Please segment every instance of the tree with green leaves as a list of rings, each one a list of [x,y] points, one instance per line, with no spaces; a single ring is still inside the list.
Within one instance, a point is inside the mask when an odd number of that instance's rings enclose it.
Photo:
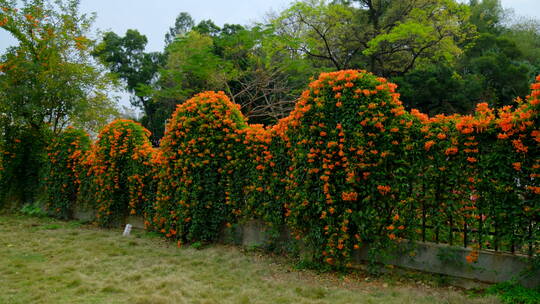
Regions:
[[[57,1],[53,3],[43,0],[29,0],[23,2],[23,8],[17,9],[15,1],[0,0],[2,9],[0,13],[1,27],[17,39],[18,45],[7,49],[0,59],[0,101],[11,125],[25,125],[38,130],[48,124],[55,134],[59,132],[67,125],[72,124],[94,129],[105,123],[114,112],[114,105],[106,93],[111,89],[111,82],[102,68],[91,63],[90,52],[93,42],[87,36],[93,20],[93,16],[81,15],[78,11],[79,0]]]
[[[10,155],[9,159],[4,158],[2,179],[0,183],[0,194],[11,197],[14,201],[29,200],[33,199],[38,183],[37,177],[43,161],[44,147],[51,136],[55,136],[69,125],[83,127],[89,130],[97,130],[109,120],[116,112],[115,104],[107,95],[113,84],[104,69],[92,63],[90,53],[94,43],[88,36],[94,17],[79,13],[79,0],[24,0],[20,6],[16,0],[0,0],[0,27],[9,33],[17,40],[18,44],[8,48],[0,58],[0,108],[2,112],[0,135],[3,139],[2,152]]]
[[[463,52],[453,60],[441,63],[432,63],[420,65],[405,74],[391,79],[400,85],[400,91],[403,100],[407,106],[419,108],[431,114],[448,113],[470,113],[478,102],[487,102],[493,106],[511,105],[516,97],[524,98],[529,92],[529,84],[540,71],[540,54],[537,50],[540,45],[540,27],[536,26],[534,20],[520,20],[516,23],[510,19],[511,15],[510,11],[503,9],[499,0],[473,0],[468,4],[471,14],[468,23],[477,32],[472,39],[467,40],[459,46]]]
[[[172,112],[176,104],[181,103],[196,93],[205,90],[223,90],[237,103],[241,105],[242,111],[251,122],[260,123],[272,123],[287,115],[294,105],[294,101],[306,84],[308,78],[318,72],[304,58],[292,57],[280,50],[279,38],[274,33],[273,27],[259,24],[252,27],[246,27],[236,24],[225,24],[221,29],[209,20],[204,20],[193,27],[190,32],[179,36],[166,48],[167,61],[160,73],[159,81],[155,91],[156,103],[166,118]]]
[[[153,103],[152,94],[153,87],[158,79],[158,73],[165,61],[165,54],[158,52],[144,52],[148,41],[145,35],[140,34],[137,30],[129,29],[123,37],[119,36],[113,32],[105,32],[101,41],[96,47],[92,53],[102,63],[106,66],[120,79],[124,82],[126,90],[131,94],[131,104],[136,107],[142,110],[144,114],[145,125],[152,133],[159,132],[164,124],[155,120],[156,105]]]
[[[410,108],[418,109],[424,113],[432,115],[444,113],[446,114],[457,113],[470,113],[474,108],[475,104],[482,100],[484,76],[476,74],[469,74],[461,75],[455,67],[449,65],[439,64],[441,65],[433,64],[418,68],[413,70],[402,76],[392,78],[398,85],[402,101]]]
[[[179,36],[187,34],[194,27],[195,23],[193,19],[189,13],[185,12],[181,12],[176,18],[174,26],[169,28],[169,30],[165,36],[165,45],[167,46],[175,40]]]
[[[377,74],[384,76],[402,75],[419,65],[435,61],[451,61],[461,53],[460,43],[469,37],[471,29],[467,25],[468,7],[453,0],[408,0],[400,1],[378,0],[338,1],[329,2],[325,0],[310,0],[295,3],[272,21],[278,33],[293,52],[304,54],[313,60],[326,62],[326,65],[337,70],[351,68],[365,68]]]
[[[470,22],[475,25],[477,31],[483,33],[487,33],[499,34],[504,30],[503,22],[507,17],[508,13],[503,8],[499,0],[470,0],[469,5],[471,13]]]

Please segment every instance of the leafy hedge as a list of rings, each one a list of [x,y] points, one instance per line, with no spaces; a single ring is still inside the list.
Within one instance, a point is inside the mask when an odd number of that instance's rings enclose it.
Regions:
[[[363,242],[379,244],[402,237],[410,226],[404,222],[411,217],[409,205],[411,171],[404,169],[409,166],[413,154],[408,151],[413,147],[409,129],[413,125],[411,116],[406,113],[394,90],[396,86],[370,74],[354,71],[343,71],[324,75],[310,84],[310,89],[302,95],[290,117],[280,122],[286,142],[290,147],[288,152],[292,163],[288,171],[288,215],[287,222],[299,238],[303,238],[315,250],[315,258],[331,264],[349,261],[352,251],[359,248]]]
[[[285,225],[310,248],[315,260],[333,265],[348,265],[354,250],[367,243],[378,251],[406,239],[464,244],[475,248],[467,260],[474,263],[479,248],[528,251],[537,256],[540,239],[539,124],[540,76],[532,87],[532,93],[524,100],[517,100],[516,106],[490,110],[487,104],[479,104],[473,114],[429,117],[415,110],[407,111],[401,104],[395,85],[364,71],[349,70],[321,74],[300,97],[293,112],[273,126],[248,125],[239,110],[222,92],[204,92],[181,104],[169,121],[160,147],[154,154],[147,139],[147,131],[133,122],[117,121],[104,129],[83,162],[88,170],[80,191],[93,194],[100,222],[105,225],[129,213],[143,213],[148,228],[153,229],[178,242],[215,242],[224,228],[245,219],[262,219],[277,229]]]
[[[32,202],[38,195],[40,191],[40,174],[43,173],[43,169],[46,162],[46,147],[49,141],[52,137],[49,130],[27,128],[19,127],[15,125],[6,125],[0,131],[0,136],[3,137],[0,143],[0,151],[2,163],[0,167],[0,207],[5,206],[12,207]]]
[[[116,120],[105,127],[98,135],[98,139],[84,159],[83,164],[87,169],[86,176],[83,181],[86,185],[82,199],[87,201],[89,205],[95,208],[98,222],[105,227],[119,223],[128,215],[142,214],[152,195],[152,161],[153,149],[149,140],[150,132],[137,123],[130,120]]]
[[[90,144],[90,137],[86,132],[69,127],[57,137],[52,140],[51,144],[47,147],[48,165],[46,171],[45,182],[46,208],[52,216],[64,219],[68,219],[72,217],[74,204],[77,198],[80,184],[80,175],[85,173],[82,167],[82,156],[89,150]]]
[[[245,157],[245,149],[241,142],[240,130],[247,127],[238,105],[233,104],[222,92],[204,92],[178,106],[168,123],[159,154],[155,159],[159,167],[157,197],[151,211],[152,215],[148,220],[150,225],[170,238],[191,242],[200,241],[204,242],[215,241],[218,237],[223,225],[229,224],[242,214],[243,174],[242,162]]]

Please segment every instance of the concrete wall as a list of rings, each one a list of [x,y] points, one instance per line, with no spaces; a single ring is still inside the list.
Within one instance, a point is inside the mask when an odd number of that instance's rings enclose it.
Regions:
[[[399,246],[393,257],[385,261],[386,263],[406,268],[456,277],[490,283],[496,283],[510,280],[514,278],[519,279],[524,286],[531,287],[540,286],[540,271],[529,277],[521,277],[521,273],[528,269],[528,262],[529,258],[527,256],[515,255],[490,251],[480,251],[477,262],[468,264],[465,257],[470,253],[471,249],[462,247],[431,243],[421,242],[404,243]],[[368,260],[367,257],[368,248],[362,248],[354,254],[357,262]]]
[[[528,257],[488,251],[480,251],[477,263],[468,264],[465,257],[470,253],[471,249],[462,247],[431,243],[417,242],[413,243],[405,242],[397,246],[396,251],[389,255],[392,257],[380,262],[408,269],[412,269],[431,273],[442,274],[458,278],[489,283],[497,283],[517,278],[524,286],[531,287],[540,286],[540,270],[528,277],[520,277],[522,272],[528,269]],[[272,240],[266,233],[269,229],[261,221],[251,221],[233,228],[228,233],[229,237],[227,242],[249,247],[267,247]],[[369,248],[366,246],[353,253],[354,262],[361,263],[367,261]],[[289,238],[289,242],[294,241]]]

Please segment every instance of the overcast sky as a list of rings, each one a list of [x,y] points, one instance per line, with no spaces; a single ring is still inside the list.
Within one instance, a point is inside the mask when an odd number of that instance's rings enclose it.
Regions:
[[[150,0],[81,0],[81,12],[86,13],[96,12],[97,16],[95,28],[104,31],[112,30],[120,35],[124,34],[127,29],[136,29],[148,37],[149,42],[147,47],[147,51],[162,51],[164,44],[164,36],[169,27],[173,25],[177,15],[181,12],[187,12],[198,22],[206,19],[210,19],[220,26],[226,23],[232,23],[245,25],[262,20],[269,11],[280,11],[288,6],[291,0]],[[532,17],[540,19],[540,0],[502,0],[503,7],[513,9],[517,15]],[[8,46],[13,45],[15,41],[7,32],[0,30],[0,54]],[[126,94],[122,94],[121,104],[128,105]]]

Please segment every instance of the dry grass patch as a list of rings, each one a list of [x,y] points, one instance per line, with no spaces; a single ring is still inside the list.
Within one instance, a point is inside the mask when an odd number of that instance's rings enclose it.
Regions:
[[[0,303],[215,303],[430,303],[499,303],[493,297],[480,297],[472,298],[457,290],[396,282],[385,283],[381,279],[367,281],[354,275],[342,276],[334,274],[319,275],[309,271],[299,271],[291,269],[291,265],[265,255],[245,254],[235,247],[215,246],[201,250],[186,248],[180,249],[145,232],[137,231],[130,237],[121,237],[121,230],[102,230],[76,223],[18,216],[0,216]]]

